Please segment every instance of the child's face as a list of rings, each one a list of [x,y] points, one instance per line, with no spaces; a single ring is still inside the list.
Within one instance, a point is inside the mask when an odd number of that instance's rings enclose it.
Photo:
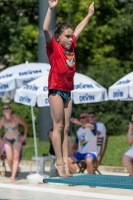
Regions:
[[[67,28],[69,29],[64,30],[62,34],[58,36],[57,37],[57,42],[63,46],[64,48],[69,50],[71,48],[73,35],[73,30],[71,28]]]

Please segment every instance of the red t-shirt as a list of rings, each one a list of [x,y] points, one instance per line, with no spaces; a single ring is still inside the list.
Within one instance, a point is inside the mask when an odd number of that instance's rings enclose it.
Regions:
[[[75,56],[74,49],[76,46],[76,38],[77,37],[73,36],[72,45],[70,49],[71,50],[64,49],[52,36],[52,38],[51,42],[46,44],[46,49],[49,60],[51,67],[49,74],[48,83],[48,89],[56,89],[62,91],[68,92],[74,89],[74,83],[73,79],[75,72],[75,68],[76,60]]]

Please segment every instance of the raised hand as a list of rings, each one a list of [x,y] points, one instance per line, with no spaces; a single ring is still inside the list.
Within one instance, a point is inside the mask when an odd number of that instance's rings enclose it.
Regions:
[[[21,136],[19,140],[22,144],[26,139],[26,137],[25,136]]]
[[[48,0],[48,1],[50,8],[52,8],[56,7],[57,3],[58,5],[58,0]]]
[[[70,121],[75,124],[81,125],[80,121],[79,120],[75,118],[71,118]]]
[[[94,2],[89,6],[88,13],[92,16],[94,13],[94,9],[95,11],[94,6]]]

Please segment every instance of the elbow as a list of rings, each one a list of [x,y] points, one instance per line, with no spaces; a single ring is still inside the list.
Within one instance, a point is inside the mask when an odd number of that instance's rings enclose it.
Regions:
[[[48,26],[47,28],[44,24],[43,27],[44,32],[48,32],[49,31]]]
[[[44,31],[44,35],[47,36],[49,32],[49,30],[45,28],[42,30]]]
[[[131,142],[127,137],[126,141],[130,146],[132,144],[132,140]]]
[[[126,138],[126,143],[129,143],[128,138]]]
[[[45,33],[47,30],[45,26],[43,26],[43,29]]]

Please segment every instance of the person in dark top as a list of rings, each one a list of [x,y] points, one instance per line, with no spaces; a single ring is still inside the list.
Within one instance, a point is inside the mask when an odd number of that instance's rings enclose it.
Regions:
[[[49,130],[48,133],[49,143],[50,141],[49,152],[50,154],[55,156],[54,147],[53,149],[52,140],[53,128]]]
[[[55,157],[55,152],[53,147],[52,142],[53,128],[49,130],[48,133],[49,143],[50,141],[49,151],[50,155],[54,155]],[[68,133],[68,156],[73,155],[73,142],[69,131]]]

